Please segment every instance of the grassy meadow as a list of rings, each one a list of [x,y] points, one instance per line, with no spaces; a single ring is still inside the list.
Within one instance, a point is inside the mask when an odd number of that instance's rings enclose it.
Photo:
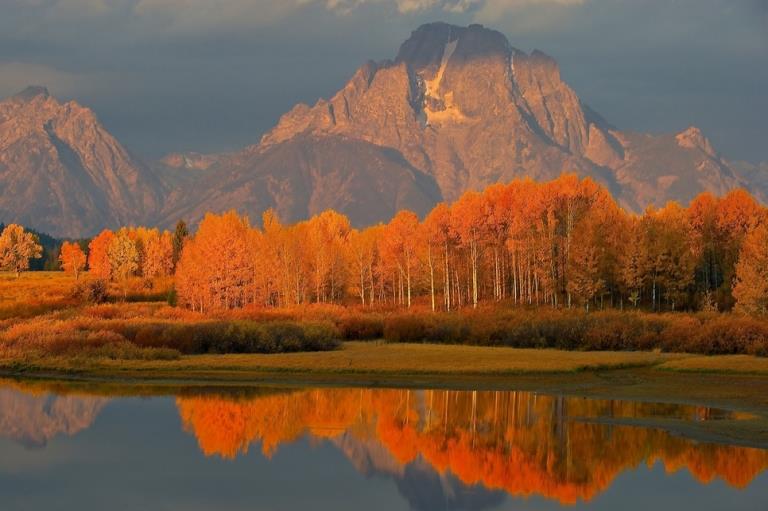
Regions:
[[[763,321],[730,314],[651,314],[639,312],[603,311],[598,312],[529,310],[500,305],[455,313],[430,313],[423,307],[407,314],[400,309],[369,309],[331,305],[313,305],[284,309],[246,309],[210,316],[175,307],[171,280],[147,282],[137,278],[122,285],[111,284],[99,292],[99,303],[94,303],[87,274],[78,281],[62,272],[28,272],[17,278],[10,274],[0,274],[0,365],[6,373],[58,373],[124,377],[224,378],[245,379],[259,374],[377,376],[495,377],[518,374],[569,373],[643,367],[668,372],[698,372],[768,374],[768,360],[765,356],[768,325]]]

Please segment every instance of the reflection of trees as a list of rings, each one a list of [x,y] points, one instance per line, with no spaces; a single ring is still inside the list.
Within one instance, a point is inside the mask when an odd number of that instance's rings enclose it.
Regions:
[[[696,443],[658,430],[566,419],[603,417],[616,418],[671,417],[705,421],[714,411],[697,407],[542,396],[525,392],[491,392],[324,389],[238,400],[210,396],[176,399],[185,429],[195,434],[204,453],[231,458],[247,451],[251,443],[260,441],[263,452],[271,456],[281,443],[293,441],[306,434],[314,438],[331,438],[359,466],[386,466],[387,473],[402,475],[411,464],[425,462],[441,475],[451,474],[467,486],[477,485],[518,495],[539,494],[566,503],[590,499],[607,488],[618,474],[641,463],[662,462],[669,473],[686,467],[703,484],[719,477],[732,486],[743,487],[768,466],[768,452],[759,449]]]

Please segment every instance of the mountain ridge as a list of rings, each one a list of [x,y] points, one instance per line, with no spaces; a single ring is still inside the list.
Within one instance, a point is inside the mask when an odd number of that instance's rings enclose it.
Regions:
[[[163,191],[159,181],[144,164],[134,157],[102,126],[93,112],[74,101],[60,102],[49,94],[45,87],[32,86],[0,103],[0,214],[0,221],[21,223],[52,234],[73,237],[90,234],[104,227],[114,227],[127,223],[146,219],[159,208]]]
[[[742,186],[764,202],[768,191],[768,166],[725,161],[698,127],[692,126],[677,133],[655,134],[622,131],[591,109],[563,79],[556,59],[538,50],[527,53],[512,46],[503,34],[476,24],[464,27],[435,22],[415,29],[391,60],[365,62],[336,93],[311,105],[298,103],[255,143],[230,153],[172,153],[150,167],[134,157],[100,124],[91,110],[72,102],[60,103],[43,87],[31,87],[0,103],[0,221],[17,221],[55,235],[76,237],[93,234],[101,228],[133,223],[169,226],[181,217],[194,224],[207,211],[235,209],[257,221],[265,209],[274,208],[285,223],[301,220],[330,207],[348,215],[356,227],[386,221],[403,207],[424,214],[438,202],[455,200],[464,192],[523,177],[547,181],[567,172],[590,177],[607,187],[623,207],[636,212],[674,199],[685,204],[704,190],[720,195]]]

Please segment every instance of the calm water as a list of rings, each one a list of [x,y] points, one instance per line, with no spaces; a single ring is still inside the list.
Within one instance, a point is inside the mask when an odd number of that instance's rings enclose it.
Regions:
[[[143,397],[114,397],[45,386],[0,382],[0,505],[3,510],[204,510],[544,510],[560,508],[614,510],[768,510],[768,450],[700,443],[655,429],[626,425],[631,420],[664,417],[701,421],[738,418],[737,414],[700,407],[562,397],[523,392],[362,389],[269,389],[223,394],[189,390],[175,396]]]

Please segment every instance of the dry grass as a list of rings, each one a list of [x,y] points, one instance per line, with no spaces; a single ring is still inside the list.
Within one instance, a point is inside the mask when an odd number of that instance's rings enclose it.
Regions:
[[[60,272],[30,272],[22,274],[18,280],[13,273],[1,272],[0,277],[0,320],[31,317],[77,304],[71,297],[71,291],[75,283],[75,279]]]
[[[720,356],[689,356],[668,361],[659,366],[661,369],[665,369],[677,371],[739,373],[765,374],[768,375],[768,358],[743,355],[724,355]]]
[[[348,342],[340,350],[319,353],[243,354],[185,356],[178,360],[164,361],[147,361],[131,360],[121,361],[99,360],[86,368],[70,365],[65,358],[40,361],[40,367],[65,371],[85,369],[89,372],[107,372],[118,375],[122,372],[171,373],[177,376],[194,376],[200,373],[249,373],[254,374],[267,372],[304,373],[339,373],[411,375],[494,375],[524,373],[553,373],[656,365],[680,357],[680,355],[645,352],[575,352],[569,351],[419,344],[391,344]]]
[[[0,367],[21,371],[75,373],[86,375],[125,378],[165,378],[211,380],[245,380],[277,373],[296,376],[322,376],[344,375],[363,378],[381,376],[491,377],[533,374],[555,374],[614,370],[631,367],[645,367],[649,369],[664,369],[663,373],[681,372],[762,374],[768,372],[765,359],[749,356],[703,356],[649,352],[580,352],[556,350],[525,349],[423,344],[390,344],[363,342],[346,342],[340,350],[328,352],[310,352],[265,354],[190,355],[173,360],[117,360],[106,358],[51,357],[36,360],[0,359]]]
[[[13,273],[0,272],[0,319],[20,316],[29,317],[35,312],[44,313],[52,310],[79,305],[79,301],[72,297],[73,290],[77,282],[74,277],[64,273],[55,271],[42,272],[25,272],[17,279]],[[171,278],[156,279],[149,282],[139,278],[132,278],[123,285],[115,283],[109,284],[109,294],[113,297],[122,298],[125,293],[130,301],[165,301],[173,284]],[[86,272],[80,276],[80,283],[91,278]],[[24,314],[25,310],[30,313]]]

